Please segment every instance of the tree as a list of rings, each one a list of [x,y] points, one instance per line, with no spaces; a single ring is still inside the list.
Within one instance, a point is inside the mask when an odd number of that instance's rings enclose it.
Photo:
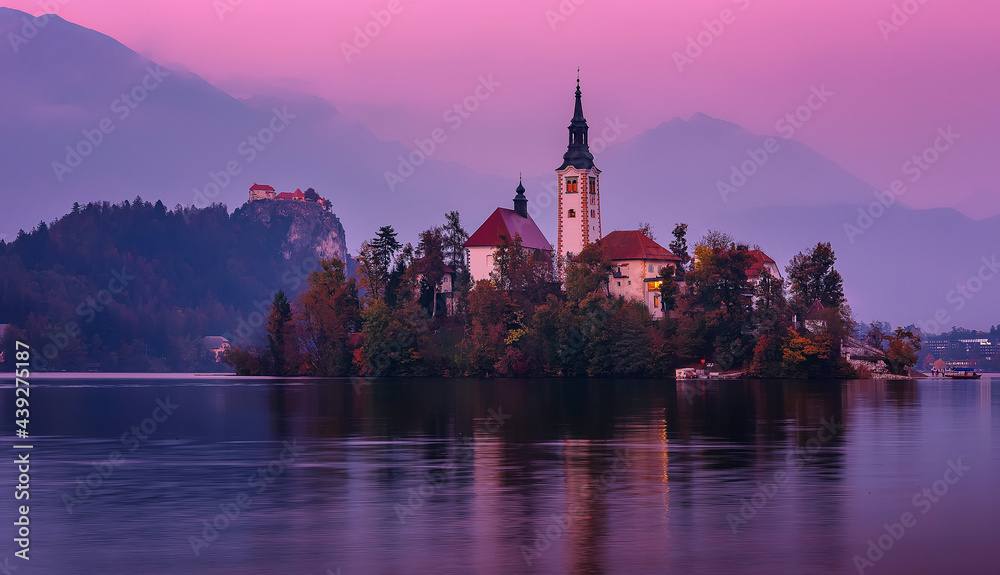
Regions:
[[[508,348],[517,345],[523,335],[522,312],[509,292],[497,288],[494,282],[482,280],[477,282],[469,297],[468,323],[465,336],[460,346],[466,365],[467,372],[471,375],[487,376],[496,374],[505,362],[509,365]]]
[[[783,350],[788,343],[791,326],[792,314],[784,293],[784,281],[771,275],[765,267],[761,272],[760,278],[755,289],[756,298],[751,318],[751,332],[756,338],[752,359],[748,372],[753,377],[772,378],[781,376],[781,365],[783,358]]]
[[[272,375],[282,376],[287,374],[287,367],[290,351],[292,320],[292,313],[291,306],[283,290],[278,290],[274,297],[267,321],[267,334],[268,348],[271,355]]]
[[[661,306],[661,310],[667,315],[676,308],[679,291],[679,287],[675,279],[674,270],[673,266],[665,266],[659,271],[660,281],[660,285],[659,289]]]
[[[494,269],[491,273],[491,279],[499,290],[518,293],[522,299],[536,303],[542,301],[546,294],[546,285],[550,283],[552,278],[551,262],[537,250],[523,248],[520,234],[516,234],[512,240],[503,234],[494,250]]]
[[[892,328],[888,323],[875,320],[864,333],[864,342],[879,350],[884,350],[884,343],[889,339]]]
[[[834,268],[836,257],[830,242],[816,244],[810,252],[797,254],[786,268],[792,294],[792,307],[801,318],[814,302],[819,301],[825,308],[838,308],[845,303],[842,275]]]
[[[356,371],[364,376],[393,376],[406,377],[425,376],[432,373],[433,362],[426,351],[430,348],[429,319],[426,312],[413,301],[407,302],[395,309],[390,308],[380,299],[361,311],[363,320],[362,345],[355,351],[354,360]]]
[[[419,266],[421,299],[426,300],[426,296],[430,296],[430,309],[431,317],[436,317],[437,297],[439,288],[446,273],[444,259],[444,236],[441,228],[434,228],[421,233],[418,249],[420,255]]]
[[[378,300],[386,298],[390,275],[390,267],[396,252],[400,249],[400,245],[396,238],[396,233],[391,226],[384,226],[379,229],[377,236],[371,240],[362,244],[357,257],[359,275],[367,296],[370,301]]]
[[[899,327],[890,335],[886,337],[887,344],[886,349],[886,360],[889,367],[892,372],[898,374],[903,374],[906,368],[916,364],[918,360],[917,352],[921,350],[921,342],[920,337],[916,335],[911,331]]]
[[[311,273],[308,279],[308,289],[301,294],[296,302],[295,314],[302,354],[302,372],[312,375],[333,376],[349,375],[353,354],[348,348],[348,340],[351,333],[355,332],[360,322],[358,295],[354,279],[346,278],[344,264],[338,260],[320,260],[320,269]]]
[[[444,250],[446,262],[453,270],[460,274],[467,271],[466,254],[466,249],[464,245],[468,239],[469,235],[460,222],[460,216],[458,211],[451,211],[446,214],[446,223],[443,229],[443,236]]]
[[[746,246],[733,243],[729,235],[711,231],[696,246],[697,261],[694,267],[685,277],[688,287],[685,297],[685,307],[701,316],[702,326],[701,338],[702,345],[710,345],[714,359],[721,367],[726,368],[741,364],[753,351],[753,341],[750,325],[752,302],[752,292],[746,273],[753,261]]]
[[[674,240],[668,246],[671,252],[675,255],[679,257],[681,261],[678,267],[678,276],[683,277],[691,258],[688,252],[688,247],[686,239],[688,224],[684,223],[677,223],[672,233]]]
[[[587,374],[592,377],[636,377],[648,375],[652,365],[652,339],[651,318],[648,310],[644,304],[634,300],[617,299],[606,301],[608,317],[606,324],[595,331],[587,346],[588,363]]]
[[[655,240],[654,232],[651,224],[647,222],[640,222],[638,226],[638,231],[650,239]]]
[[[370,241],[373,251],[375,262],[379,270],[384,270],[387,272],[397,251],[402,247],[397,240],[397,235],[392,226],[381,226],[376,237]]]
[[[579,254],[570,259],[566,268],[566,295],[570,300],[579,301],[584,299],[589,293],[600,293],[606,296],[610,295],[609,288],[610,277],[614,270],[612,263],[607,257],[601,242],[594,242],[584,247]]]

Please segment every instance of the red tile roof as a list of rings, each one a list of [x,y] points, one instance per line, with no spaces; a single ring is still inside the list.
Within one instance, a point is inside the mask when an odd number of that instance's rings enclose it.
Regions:
[[[497,208],[493,213],[472,235],[465,243],[465,247],[492,247],[500,244],[500,235],[506,236],[512,240],[516,235],[520,235],[523,247],[548,251],[552,251],[552,246],[530,216],[524,218],[514,210],[503,208]]]
[[[412,266],[417,273],[424,273],[426,265],[426,258],[420,258],[413,261]],[[444,273],[449,274],[456,274],[455,270],[446,264],[444,264],[443,269]]]
[[[774,264],[776,267],[776,262],[760,250],[749,250],[748,254],[751,256],[753,260],[746,272],[749,277],[758,277],[766,264]]]
[[[288,199],[305,198],[305,194],[298,188],[295,192],[284,192],[277,194],[276,199]]]
[[[598,241],[604,250],[605,256],[614,261],[629,260],[642,260],[680,262],[681,259],[638,230],[629,230],[627,231],[613,231]]]
[[[251,191],[274,191],[274,188],[268,185],[258,184],[255,182],[250,188]]]

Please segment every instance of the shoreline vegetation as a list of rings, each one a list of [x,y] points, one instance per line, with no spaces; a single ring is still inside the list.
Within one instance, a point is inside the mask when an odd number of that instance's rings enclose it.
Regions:
[[[862,336],[874,362],[851,361],[841,353],[845,342],[857,342],[858,326],[847,303],[832,246],[825,242],[795,256],[786,269],[788,282],[764,272],[759,281],[751,284],[746,273],[752,262],[750,247],[721,232],[711,231],[695,243],[693,256],[688,253],[685,223],[676,225],[670,249],[682,262],[664,268],[657,284],[664,317],[656,321],[644,303],[610,295],[609,285],[614,269],[598,240],[566,263],[564,290],[554,278],[554,263],[521,246],[520,236],[502,238],[494,253],[494,268],[489,280],[470,281],[463,245],[468,236],[455,212],[450,212],[445,225],[421,232],[417,245],[401,245],[390,225],[360,247],[357,276],[348,278],[343,261],[326,260],[307,278],[307,288],[293,302],[277,291],[267,313],[265,340],[256,345],[232,346],[222,357],[239,375],[401,377],[584,377],[673,378],[678,368],[711,364],[714,372],[740,372],[744,378],[770,379],[906,377],[907,368],[917,363],[921,339],[910,329],[898,328],[887,333],[876,324]],[[454,271],[450,294],[441,293],[443,279]]]
[[[415,244],[401,244],[391,226],[385,226],[352,257],[319,261],[309,245],[288,257],[281,248],[293,222],[277,213],[266,223],[239,208],[231,215],[222,203],[200,209],[151,203],[137,196],[133,202],[74,204],[71,212],[49,225],[42,222],[10,243],[0,240],[0,317],[6,325],[0,343],[8,351],[16,340],[32,342],[32,372],[207,373],[222,368],[204,338],[230,340],[224,359],[238,375],[345,377],[674,377],[676,369],[711,365],[711,372],[740,372],[747,378],[830,378],[879,377],[858,360],[882,361],[886,373],[901,375],[916,362],[920,343],[914,329],[893,329],[885,324],[860,325],[852,318],[830,244],[821,243],[797,255],[786,268],[786,280],[763,274],[758,282],[748,280],[749,247],[720,232],[711,231],[688,248],[686,224],[675,226],[669,248],[681,261],[665,268],[655,285],[663,319],[654,320],[646,303],[611,296],[610,279],[616,270],[598,241],[565,263],[565,283],[556,282],[554,263],[521,246],[520,237],[504,238],[496,248],[490,280],[472,283],[463,246],[469,236],[455,211],[446,215],[444,224],[420,233]],[[840,352],[858,339],[868,345],[853,366]],[[639,231],[654,236],[648,224]]]

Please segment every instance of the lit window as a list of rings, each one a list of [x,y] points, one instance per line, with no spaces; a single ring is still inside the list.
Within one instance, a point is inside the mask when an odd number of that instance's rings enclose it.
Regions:
[[[590,210],[590,217],[596,217],[596,213],[595,210]]]
[[[573,193],[578,192],[578,178],[566,178],[566,191],[569,193]]]
[[[571,218],[575,218],[576,216],[575,211],[574,209],[570,209],[568,212],[568,217]]]
[[[589,180],[589,187],[590,193],[595,194],[596,194],[596,178],[592,177]]]

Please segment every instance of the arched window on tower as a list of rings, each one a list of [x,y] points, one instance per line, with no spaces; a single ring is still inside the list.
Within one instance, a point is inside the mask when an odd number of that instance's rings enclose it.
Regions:
[[[568,212],[568,217],[570,218],[574,218],[576,217],[576,213],[574,209],[570,209]]]
[[[578,178],[566,178],[566,193],[574,193],[578,192]]]
[[[592,177],[590,178],[589,179],[589,190],[591,194],[596,194],[596,178]]]

